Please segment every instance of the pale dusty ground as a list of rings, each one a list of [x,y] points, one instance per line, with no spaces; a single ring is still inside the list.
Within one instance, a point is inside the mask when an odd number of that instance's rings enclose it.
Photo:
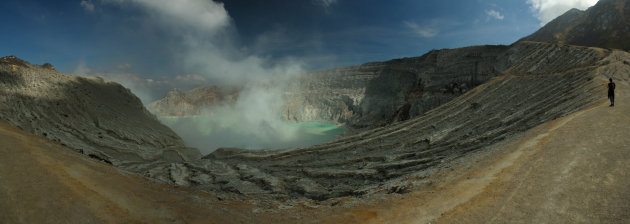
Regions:
[[[543,125],[520,136],[508,143],[505,142],[495,146],[506,149],[495,156],[481,155],[482,159],[470,167],[458,167],[448,175],[453,175],[426,192],[417,191],[398,201],[394,201],[388,212],[378,217],[374,223],[566,223],[630,223],[630,139],[630,121],[628,100],[619,96],[617,107],[609,108],[607,102],[592,108]]]
[[[609,108],[607,102],[595,108],[578,113],[550,124],[548,129],[535,132],[528,138],[519,144],[517,149],[503,163],[510,163],[507,167],[495,175],[495,179],[491,181],[485,189],[466,202],[446,213],[434,223],[611,223],[630,223],[630,132],[630,101],[627,97],[629,91],[617,92],[617,106]],[[628,89],[627,85],[618,85],[620,90]]]
[[[277,204],[271,203],[262,209],[255,205],[256,201],[232,202],[221,201],[212,195],[148,181],[143,178],[121,172],[110,166],[81,156],[52,142],[20,131],[4,123],[0,124],[0,223],[278,223],[282,222],[369,223],[630,223],[630,129],[630,100],[626,85],[618,83],[617,106],[611,109],[603,100],[600,105],[542,125],[483,151],[455,161],[451,166],[443,166],[438,174],[429,178],[433,184],[415,188],[411,193],[375,195],[363,199],[343,198],[334,206],[328,201],[320,203],[306,201],[290,208],[272,209]]]
[[[154,183],[135,175],[121,172],[110,165],[93,160],[58,145],[54,142],[25,133],[0,121],[0,204],[0,223],[188,223],[222,223],[234,221],[247,221],[231,213],[241,214],[239,208],[243,203],[223,203],[210,200],[207,194],[179,189],[170,185]],[[229,204],[230,211],[224,211],[219,208]]]

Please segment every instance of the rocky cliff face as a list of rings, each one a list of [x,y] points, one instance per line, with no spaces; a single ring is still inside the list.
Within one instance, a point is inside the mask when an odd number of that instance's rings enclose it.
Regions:
[[[561,16],[555,19],[533,34],[522,39],[519,41],[536,41],[543,42],[560,43],[584,46],[592,46],[606,48],[612,48],[630,50],[630,17],[630,1],[626,0],[600,0],[597,4],[585,11],[581,11],[576,9],[572,9]]]
[[[311,71],[293,78],[286,87],[281,115],[285,120],[294,122],[321,121],[342,124],[354,129],[362,129],[382,126],[421,115],[463,94],[477,86],[504,72],[524,57],[520,51],[534,45],[529,43],[510,46],[478,46],[455,49],[436,50],[419,57],[398,59],[319,71]],[[211,107],[212,101],[199,100],[194,103],[188,99],[192,95],[215,94],[216,88],[201,88],[185,93],[173,90],[163,99],[152,103],[149,109],[160,116],[168,116],[176,113],[164,113],[164,111],[183,110],[180,114],[193,115],[198,114],[199,108]],[[565,54],[565,52],[553,52],[553,54]],[[547,60],[558,60],[551,58]]]
[[[161,123],[143,107],[140,100],[127,89],[119,84],[96,77],[84,77],[58,73],[49,63],[41,66],[31,64],[11,56],[0,58],[0,119],[30,133],[58,142],[89,156],[118,166],[155,160],[181,161],[200,157],[198,150],[185,147],[180,137]]]
[[[370,63],[327,70],[307,72],[290,80],[285,90],[285,97],[281,115],[285,120],[294,122],[321,121],[347,125],[354,128],[363,128],[380,126],[412,118],[451,100],[478,85],[501,73],[507,67],[498,60],[510,48],[506,46],[478,46],[449,50],[432,51],[420,57],[397,59],[391,61]],[[148,108],[159,116],[198,115],[202,108],[211,108],[218,102],[217,97],[202,97],[208,95],[221,97],[221,87],[203,87],[186,92],[175,90],[168,93],[166,97],[150,104]],[[227,91],[230,99],[236,99],[238,89],[234,92]]]
[[[334,122],[348,125],[357,128],[362,128],[387,124],[412,118],[453,99],[480,84],[499,74],[506,68],[498,63],[498,58],[509,48],[505,46],[477,46],[450,50],[432,51],[420,57],[397,59],[385,62],[366,63],[362,65],[345,67],[307,73],[296,79],[287,89],[286,102],[282,115],[287,120],[299,122],[316,120]]]

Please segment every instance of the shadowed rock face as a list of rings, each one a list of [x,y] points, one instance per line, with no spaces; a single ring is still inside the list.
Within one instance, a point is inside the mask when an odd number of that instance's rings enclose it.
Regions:
[[[605,48],[612,48],[630,50],[630,17],[630,1],[626,0],[600,0],[597,4],[585,11],[581,11],[577,9],[572,9],[561,16],[553,20],[536,32],[531,35],[524,38],[518,41],[533,41],[570,44],[584,46],[591,46]]]
[[[407,120],[447,102],[499,74],[505,69],[505,65],[499,64],[498,57],[507,50],[508,46],[477,46],[458,49],[432,51],[420,57],[397,59],[384,62],[378,62],[307,73],[297,78],[287,88],[286,101],[282,115],[286,120],[298,122],[309,121],[324,121],[345,124],[353,128],[362,128],[382,126],[397,121]]]
[[[119,84],[96,77],[85,77],[69,75],[56,72],[50,64],[42,66],[32,65],[15,57],[0,58],[0,118],[21,129],[63,144],[91,157],[119,166],[127,164],[158,159],[162,160],[181,161],[200,157],[198,150],[186,148],[180,137],[162,124],[144,108],[139,99],[128,90]]]
[[[420,57],[397,59],[384,62],[377,62],[319,71],[308,72],[292,79],[285,89],[284,104],[281,114],[285,120],[293,122],[302,122],[317,121],[341,124],[353,129],[365,129],[382,126],[416,117],[465,93],[471,89],[503,73],[522,57],[517,51],[526,49],[534,46],[530,43],[511,46],[480,46],[432,51]],[[164,113],[164,111],[178,111],[177,113],[187,115],[198,115],[202,108],[210,108],[225,101],[218,101],[214,98],[203,98],[207,95],[222,95],[219,87],[204,87],[185,92],[173,90],[165,98],[151,104],[148,108],[159,116],[171,116],[175,113]],[[551,56],[542,63],[560,60]],[[566,51],[554,54],[566,54]]]

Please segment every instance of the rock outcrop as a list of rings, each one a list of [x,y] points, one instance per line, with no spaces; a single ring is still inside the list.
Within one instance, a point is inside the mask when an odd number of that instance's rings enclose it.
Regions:
[[[143,107],[141,101],[126,88],[119,84],[96,77],[84,77],[58,73],[51,64],[41,66],[33,65],[12,56],[0,58],[0,119],[27,132],[58,142],[89,156],[120,167],[131,164],[155,160],[182,161],[200,158],[198,149],[187,148],[179,136],[161,123]]]
[[[570,44],[575,45],[630,50],[630,17],[630,1],[626,0],[599,0],[597,4],[585,11],[574,9],[568,11],[561,16],[553,20],[533,34],[522,39],[519,41],[533,41]]]

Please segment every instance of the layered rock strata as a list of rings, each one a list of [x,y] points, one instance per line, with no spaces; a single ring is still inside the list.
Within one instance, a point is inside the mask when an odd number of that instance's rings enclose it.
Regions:
[[[509,48],[505,46],[476,46],[457,49],[434,50],[420,57],[397,59],[384,62],[367,63],[361,65],[337,68],[328,70],[309,72],[295,79],[287,88],[285,104],[282,115],[286,120],[298,122],[311,121],[323,121],[344,124],[353,128],[362,128],[386,125],[396,121],[406,120],[419,115],[442,104],[447,102],[504,71],[505,66],[498,63],[499,57]]]
[[[160,123],[143,108],[139,100],[120,85],[100,79],[66,75],[12,58],[3,58],[0,62],[1,99],[0,118],[24,130],[59,142],[93,157],[107,161],[120,168],[162,181],[223,195],[227,193],[258,197],[289,198],[304,197],[317,200],[346,196],[364,195],[393,180],[404,181],[404,177],[421,176],[436,167],[546,122],[589,107],[604,100],[606,77],[627,78],[622,72],[630,72],[630,56],[627,52],[585,47],[529,42],[522,42],[505,48],[492,48],[500,51],[494,62],[494,69],[503,73],[451,100],[419,116],[327,143],[305,148],[281,150],[260,150],[220,149],[199,159],[198,151],[184,147],[178,136]]]
[[[86,77],[70,75],[56,72],[50,64],[42,66],[34,65],[12,56],[0,58],[0,118],[17,127],[28,132],[60,143],[89,156],[117,166],[122,166],[134,163],[142,163],[153,160],[181,161],[199,158],[200,154],[197,149],[187,148],[181,138],[167,127],[163,125],[150,113],[145,109],[140,100],[122,85],[96,77]]]
[[[379,185],[411,175],[422,175],[423,172],[490,145],[538,125],[589,107],[605,99],[605,76],[625,77],[619,71],[630,71],[630,55],[626,52],[584,47],[528,42],[521,42],[504,50],[496,62],[505,66],[502,74],[452,100],[415,118],[374,129],[328,143],[305,148],[284,150],[258,150],[220,149],[198,160],[180,163],[158,161],[148,164],[137,164],[131,169],[151,177],[212,192],[230,192],[253,196],[270,196],[278,198],[305,197],[318,200],[336,197],[367,194]]]
[[[507,67],[497,60],[510,47],[504,46],[477,46],[468,48],[437,50],[432,51],[420,57],[397,59],[384,62],[377,62],[319,71],[307,72],[294,77],[282,85],[284,89],[284,104],[279,116],[290,122],[322,121],[344,125],[354,128],[365,128],[385,125],[417,116],[462,94],[480,84],[501,73]],[[241,89],[209,86],[199,88],[186,92],[175,90],[168,93],[166,97],[152,103],[147,108],[160,117],[198,115],[204,110],[210,110],[218,104],[233,103]],[[231,100],[216,100],[224,97]]]

